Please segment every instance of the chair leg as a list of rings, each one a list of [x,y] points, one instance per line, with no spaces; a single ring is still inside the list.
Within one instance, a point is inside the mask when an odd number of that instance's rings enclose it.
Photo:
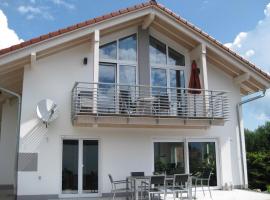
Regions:
[[[210,188],[210,181],[208,179],[208,188],[210,195],[210,196],[212,200],[212,196]]]
[[[176,194],[177,193],[173,192],[173,200],[175,200],[176,196]]]
[[[148,197],[148,199],[151,200],[151,194],[149,192]]]
[[[203,180],[201,180],[201,186],[203,191],[204,197],[205,195],[203,184]]]
[[[166,200],[166,196],[167,196],[166,192],[164,192],[164,200]]]
[[[115,191],[113,194],[113,198],[112,199],[114,200],[115,198]]]
[[[196,198],[196,193],[197,183],[197,179],[195,179],[195,200]]]

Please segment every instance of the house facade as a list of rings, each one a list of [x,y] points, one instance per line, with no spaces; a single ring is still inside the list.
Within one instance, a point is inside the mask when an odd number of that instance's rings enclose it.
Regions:
[[[133,171],[143,171],[149,175],[153,173],[197,173],[209,168],[213,173],[210,184],[213,188],[220,189],[232,186],[236,188],[246,187],[248,183],[245,156],[245,149],[241,111],[236,109],[243,96],[268,89],[270,85],[270,77],[250,63],[221,44],[210,36],[158,3],[152,1],[122,10],[44,35],[0,51],[0,84],[1,88],[0,99],[1,126],[0,155],[0,188],[15,188],[19,199],[70,197],[93,197],[107,195],[112,190],[107,174],[111,174],[116,179],[125,179]],[[36,115],[37,103],[44,99],[50,99],[57,104],[57,118],[46,126]],[[200,87],[194,87],[194,79],[199,80]],[[7,91],[12,91],[21,96],[17,98]],[[19,131],[16,131],[16,124],[19,118]]]

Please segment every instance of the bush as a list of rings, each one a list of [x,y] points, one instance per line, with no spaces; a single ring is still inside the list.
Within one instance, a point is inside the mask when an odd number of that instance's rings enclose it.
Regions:
[[[256,130],[252,131],[246,129],[245,132],[245,136],[247,156],[248,177],[249,181],[249,187],[252,189],[261,189],[261,190],[270,192],[270,122],[266,122],[265,125],[258,127]]]
[[[263,191],[270,189],[270,187],[268,188],[270,181],[270,152],[248,152],[247,155],[248,176],[249,182],[249,187],[253,189],[257,189],[258,188],[262,190]]]

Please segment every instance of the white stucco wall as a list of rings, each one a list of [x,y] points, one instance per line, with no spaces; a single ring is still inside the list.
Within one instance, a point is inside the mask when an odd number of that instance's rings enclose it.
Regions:
[[[100,161],[99,165],[100,175],[100,188],[101,192],[110,192],[110,186],[107,174],[111,173],[115,179],[123,179],[133,171],[143,171],[147,174],[151,174],[154,168],[153,163],[153,141],[157,139],[166,140],[184,140],[189,138],[212,139],[216,139],[218,144],[218,155],[221,167],[220,176],[222,185],[227,182],[236,185],[240,184],[237,148],[237,124],[235,106],[240,99],[239,88],[233,84],[232,80],[214,67],[209,64],[208,71],[209,85],[209,89],[225,90],[230,91],[230,120],[223,126],[213,126],[209,129],[198,130],[186,129],[169,130],[163,129],[138,129],[132,128],[128,129],[120,128],[83,128],[73,127],[70,120],[71,114],[71,89],[76,81],[85,81],[90,82],[93,80],[93,76],[90,47],[90,43],[76,47],[37,61],[36,66],[32,68],[26,68],[24,74],[22,105],[21,132],[20,139],[20,152],[38,152],[38,172],[19,172],[18,194],[23,195],[46,194],[59,194],[61,182],[61,138],[66,137],[96,139],[100,139]],[[36,106],[38,102],[45,98],[49,98],[55,101],[59,106],[59,118],[50,125],[48,129],[36,119]],[[85,56],[90,59],[87,66],[82,65],[82,61]]]
[[[0,185],[12,185],[14,184],[15,176],[15,164],[16,156],[17,134],[16,130],[17,118],[17,101],[13,99],[10,101],[8,101],[3,104],[2,111],[2,120],[0,128],[1,128],[0,145]]]
[[[224,127],[213,127],[219,135],[220,140],[221,156],[221,165],[223,173],[223,182],[230,184],[231,182],[235,185],[240,185],[241,181],[241,175],[239,163],[240,162],[239,147],[239,138],[237,118],[236,107],[237,103],[241,101],[241,97],[239,92],[240,90],[239,86],[234,84],[232,78],[227,75],[216,67],[209,63],[208,64],[208,70],[209,90],[221,90],[228,91],[230,106],[229,112],[230,114],[229,120]]]

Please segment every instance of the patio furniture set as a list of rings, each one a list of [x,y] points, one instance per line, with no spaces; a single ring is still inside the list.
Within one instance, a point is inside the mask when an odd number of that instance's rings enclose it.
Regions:
[[[211,171],[206,171],[201,174],[196,176],[189,174],[178,174],[170,175],[162,174],[156,175],[146,176],[144,172],[131,172],[130,176],[126,176],[126,180],[114,180],[111,174],[108,175],[111,183],[112,189],[111,191],[113,200],[115,199],[116,195],[124,195],[132,200],[153,199],[157,196],[159,200],[163,195],[163,199],[165,200],[168,194],[173,195],[174,200],[180,196],[181,200],[183,199],[183,194],[186,194],[186,196],[189,200],[196,199],[196,192],[198,183],[199,183],[205,196],[204,187],[206,182],[211,199],[212,197],[210,187],[210,180],[212,173]],[[193,196],[192,188],[194,186],[194,194]]]

